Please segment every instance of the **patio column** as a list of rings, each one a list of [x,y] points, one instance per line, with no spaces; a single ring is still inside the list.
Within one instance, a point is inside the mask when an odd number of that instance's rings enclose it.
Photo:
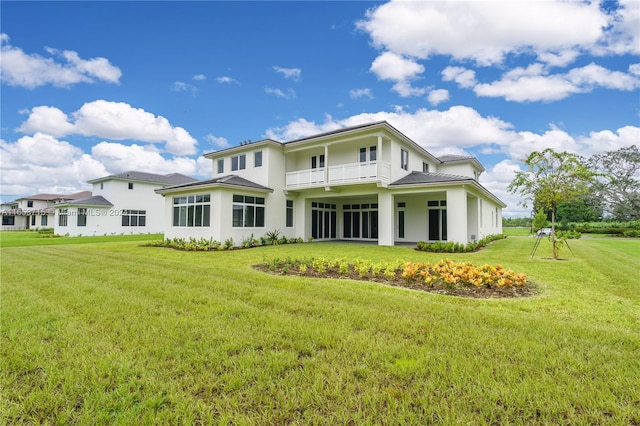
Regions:
[[[324,148],[325,167],[324,168],[324,181],[325,185],[329,183],[329,173],[328,160],[329,162],[328,153],[328,145],[325,145]]]
[[[382,136],[378,136],[377,138],[376,159],[376,169],[377,167],[376,174],[377,179],[379,182],[382,178],[382,168],[381,164],[382,152]]]
[[[381,190],[378,194],[378,245],[383,246],[394,246],[394,197],[392,193],[386,190]]]
[[[467,192],[464,186],[448,189],[446,194],[447,208],[447,240],[450,241],[464,244],[468,244],[467,219]]]

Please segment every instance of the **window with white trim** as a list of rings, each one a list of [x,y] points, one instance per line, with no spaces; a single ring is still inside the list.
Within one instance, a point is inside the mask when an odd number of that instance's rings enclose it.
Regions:
[[[87,224],[87,209],[85,208],[78,208],[77,211],[77,226],[80,227],[85,227]]]
[[[232,227],[240,227],[257,228],[264,227],[265,221],[265,199],[262,197],[248,196],[233,194],[232,219]]]
[[[262,167],[262,151],[257,151],[255,152],[254,153],[254,167]]]
[[[246,169],[246,154],[242,154],[240,155],[231,157],[231,170],[233,171],[242,170]]]
[[[62,227],[66,227],[68,223],[68,209],[59,209],[58,218],[58,225]]]
[[[325,166],[325,156],[326,155],[323,154],[319,155],[315,155],[311,157],[311,168],[313,169],[320,168],[324,168]]]
[[[401,168],[405,170],[408,170],[408,151],[401,149]]]
[[[173,197],[173,227],[210,227],[210,194],[199,194],[195,195]]]
[[[146,210],[122,210],[122,220],[121,222],[122,226],[141,227],[146,225]]]
[[[293,227],[294,221],[294,204],[293,200],[286,200],[286,227]]]
[[[220,174],[224,173],[224,159],[218,159],[217,162],[217,173]]]

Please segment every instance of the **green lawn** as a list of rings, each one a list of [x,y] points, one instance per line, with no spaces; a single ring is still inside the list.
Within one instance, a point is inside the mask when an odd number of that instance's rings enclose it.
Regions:
[[[640,240],[578,240],[571,243],[575,258],[562,251],[563,261],[549,261],[550,249],[544,240],[534,260],[529,255],[534,239],[513,237],[495,242],[477,253],[449,255],[452,259],[495,264],[529,275],[541,292],[533,298],[486,300],[456,298],[358,281],[271,276],[250,267],[272,257],[358,257],[379,260],[438,261],[444,256],[401,247],[329,243],[294,244],[224,252],[186,252],[140,246],[140,242],[95,243],[1,248],[1,424],[355,424],[640,424],[640,284],[637,279],[640,256]]]
[[[163,238],[162,234],[142,234],[120,235],[97,236],[59,237],[51,237],[46,235],[42,235],[35,231],[0,231],[0,247],[32,246],[39,245],[62,245],[107,242],[140,241],[147,241],[161,239]]]

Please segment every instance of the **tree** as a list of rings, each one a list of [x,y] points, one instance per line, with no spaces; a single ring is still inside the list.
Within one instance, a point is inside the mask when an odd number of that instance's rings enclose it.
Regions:
[[[616,151],[611,151],[591,157],[588,164],[599,176],[593,186],[594,192],[602,198],[606,205],[607,212],[611,214],[618,220],[640,220],[640,150],[634,145],[629,147],[622,148]]]
[[[559,153],[549,148],[540,152],[536,151],[532,152],[524,162],[528,170],[517,172],[515,177],[508,187],[509,191],[513,193],[519,192],[524,198],[521,204],[526,207],[529,202],[536,203],[536,207],[551,211],[552,243],[553,259],[557,259],[558,240],[555,235],[555,214],[556,208],[560,203],[573,201],[588,191],[588,184],[593,182],[595,173],[585,165],[585,161],[578,155],[566,152]]]

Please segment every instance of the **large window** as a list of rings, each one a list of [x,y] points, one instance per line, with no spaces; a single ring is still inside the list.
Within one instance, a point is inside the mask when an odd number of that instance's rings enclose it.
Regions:
[[[78,208],[77,211],[77,226],[80,227],[85,227],[87,224],[87,209],[85,208]]]
[[[286,200],[286,227],[293,227],[294,221],[294,204],[293,200]]]
[[[232,227],[264,227],[265,221],[265,199],[261,197],[247,196],[233,194],[233,209],[232,214],[233,220]]]
[[[343,205],[343,238],[353,238],[378,239],[378,203],[372,204],[357,204]]]
[[[405,170],[408,170],[408,161],[409,163],[408,156],[408,151],[401,149],[401,168]]]
[[[258,151],[254,152],[254,167],[261,167],[262,165],[262,151]]]
[[[312,202],[311,206],[312,222],[312,237],[315,239],[321,239],[336,238],[337,222],[337,208],[336,204]]]
[[[187,196],[173,197],[173,226],[178,227],[206,227],[210,226],[210,194],[200,194],[198,195],[191,195]],[[138,215],[138,226],[144,226],[139,224],[140,215]]]
[[[146,210],[122,210],[122,226],[146,226]]]
[[[48,224],[48,216],[46,215],[42,215],[41,218],[41,226],[47,226]]]
[[[218,159],[217,164],[217,173],[220,174],[224,173],[224,159]]]
[[[231,157],[231,169],[232,171],[243,170],[246,168],[246,156],[247,155],[244,154],[240,155]]]
[[[62,227],[63,227],[67,226],[68,220],[68,210],[66,209],[59,209],[58,225]]]
[[[15,216],[13,215],[3,215],[2,218],[2,225],[5,226],[14,226],[15,224]]]

